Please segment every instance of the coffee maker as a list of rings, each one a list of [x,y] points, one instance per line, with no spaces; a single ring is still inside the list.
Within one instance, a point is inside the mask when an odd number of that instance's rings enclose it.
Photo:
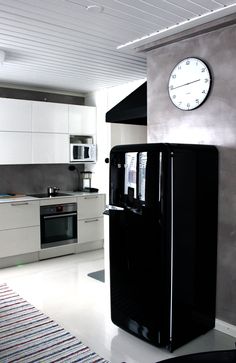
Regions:
[[[82,191],[87,192],[98,192],[98,189],[96,188],[92,188],[91,186],[92,172],[90,171],[82,171],[81,173],[80,171],[82,187]]]

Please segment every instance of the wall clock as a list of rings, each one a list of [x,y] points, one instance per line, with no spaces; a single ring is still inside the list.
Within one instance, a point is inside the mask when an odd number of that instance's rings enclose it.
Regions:
[[[200,106],[206,99],[209,93],[211,85],[211,77],[209,69],[207,65],[201,60],[197,58],[192,57],[181,60],[175,67],[172,71],[169,78],[169,95],[171,100],[175,106],[182,110],[192,110]]]

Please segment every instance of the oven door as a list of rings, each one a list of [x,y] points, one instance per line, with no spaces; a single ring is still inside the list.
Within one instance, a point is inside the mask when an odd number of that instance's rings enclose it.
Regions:
[[[77,243],[77,212],[71,212],[69,213],[58,214],[48,215],[41,215],[41,248],[43,249],[53,247],[70,244]]]

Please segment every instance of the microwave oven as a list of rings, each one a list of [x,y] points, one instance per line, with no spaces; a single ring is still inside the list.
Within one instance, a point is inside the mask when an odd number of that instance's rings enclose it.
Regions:
[[[96,160],[96,145],[94,144],[84,144],[78,143],[80,144],[70,144],[70,161],[73,162],[95,162]]]

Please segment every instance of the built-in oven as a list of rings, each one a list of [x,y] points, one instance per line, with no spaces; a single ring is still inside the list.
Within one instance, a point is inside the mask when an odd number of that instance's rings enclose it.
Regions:
[[[41,224],[40,222],[41,236],[41,249],[77,243],[77,203],[67,203],[65,204],[61,204],[41,206],[40,209],[40,216]]]

